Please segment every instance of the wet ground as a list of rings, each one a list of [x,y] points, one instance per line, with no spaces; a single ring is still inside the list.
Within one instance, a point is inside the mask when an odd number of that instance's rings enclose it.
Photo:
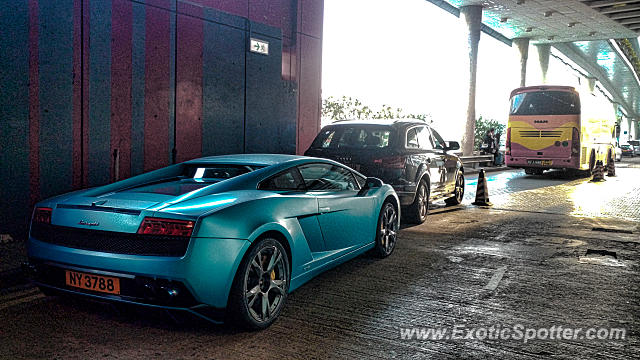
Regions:
[[[383,261],[364,255],[323,274],[291,294],[281,318],[266,331],[249,333],[182,319],[173,319],[162,313],[135,310],[130,312],[104,305],[45,296],[27,285],[0,291],[0,358],[169,358],[256,358],[411,358],[605,358],[640,358],[640,161],[626,159],[617,168],[617,177],[597,183],[556,172],[531,177],[518,170],[487,174],[492,208],[470,206],[474,196],[475,177],[467,178],[467,195],[461,207],[448,208],[438,203],[423,226],[403,226],[395,253]],[[490,338],[484,329],[530,329],[542,337],[531,340]],[[588,340],[583,337],[588,328],[609,332],[611,328],[624,329],[625,339]],[[561,326],[577,334],[569,340],[543,340],[544,330]],[[407,331],[445,329],[443,340],[409,338]],[[451,336],[457,328],[460,339]]]

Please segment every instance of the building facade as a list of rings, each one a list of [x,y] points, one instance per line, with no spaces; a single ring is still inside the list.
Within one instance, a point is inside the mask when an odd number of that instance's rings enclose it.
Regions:
[[[41,199],[76,189],[97,186],[200,156],[236,153],[302,153],[319,130],[321,99],[320,92],[323,0],[0,0],[0,163],[0,232],[23,237],[33,204]]]

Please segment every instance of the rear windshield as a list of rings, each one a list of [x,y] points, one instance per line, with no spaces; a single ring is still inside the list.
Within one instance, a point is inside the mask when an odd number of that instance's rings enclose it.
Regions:
[[[127,189],[121,192],[152,193],[177,196],[199,189],[224,180],[250,172],[259,168],[255,166],[237,165],[221,165],[217,164],[197,165],[185,165],[182,175],[176,177],[164,179],[134,187]]]
[[[578,95],[572,92],[560,91],[536,91],[522,93],[515,95],[511,98],[511,104],[510,115],[569,115],[580,114],[580,103]]]
[[[324,129],[320,132],[312,144],[312,148],[318,148],[337,149],[341,148],[354,149],[367,149],[384,148],[388,147],[393,130],[389,127],[374,125],[355,125],[351,126],[335,126]]]

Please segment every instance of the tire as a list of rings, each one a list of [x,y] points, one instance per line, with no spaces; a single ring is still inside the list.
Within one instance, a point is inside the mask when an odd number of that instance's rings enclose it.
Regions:
[[[419,181],[418,186],[416,190],[416,194],[413,203],[407,208],[407,219],[410,223],[417,224],[422,224],[426,219],[428,213],[429,205],[429,199],[430,191],[427,183],[424,178]]]
[[[272,238],[263,238],[254,245],[243,259],[236,273],[232,286],[229,301],[229,312],[227,316],[227,325],[238,326],[250,330],[260,330],[269,327],[277,318],[286,303],[290,279],[290,271],[288,255],[280,242]]]
[[[449,198],[445,199],[445,203],[448,205],[457,205],[461,203],[464,196],[465,187],[465,183],[464,174],[459,171],[456,179],[454,191],[454,196]]]
[[[592,175],[595,168],[596,160],[595,153],[592,151],[590,156],[589,165],[588,175],[590,176]]]
[[[377,257],[382,258],[388,257],[394,251],[397,239],[398,225],[398,214],[396,206],[390,201],[385,201],[382,207],[378,218],[374,253]]]

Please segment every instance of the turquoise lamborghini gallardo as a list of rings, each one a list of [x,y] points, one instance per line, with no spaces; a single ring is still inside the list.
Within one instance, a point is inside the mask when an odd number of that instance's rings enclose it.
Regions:
[[[166,309],[186,311],[217,323],[226,320],[251,329],[264,329],[277,318],[286,302],[287,294],[318,274],[369,250],[381,257],[389,256],[394,250],[399,223],[399,200],[392,187],[375,178],[366,178],[358,172],[331,160],[289,155],[252,154],[207,157],[181,163],[101,187],[78,191],[39,202],[34,209],[28,242],[29,269],[37,285],[46,293],[63,293]]]

